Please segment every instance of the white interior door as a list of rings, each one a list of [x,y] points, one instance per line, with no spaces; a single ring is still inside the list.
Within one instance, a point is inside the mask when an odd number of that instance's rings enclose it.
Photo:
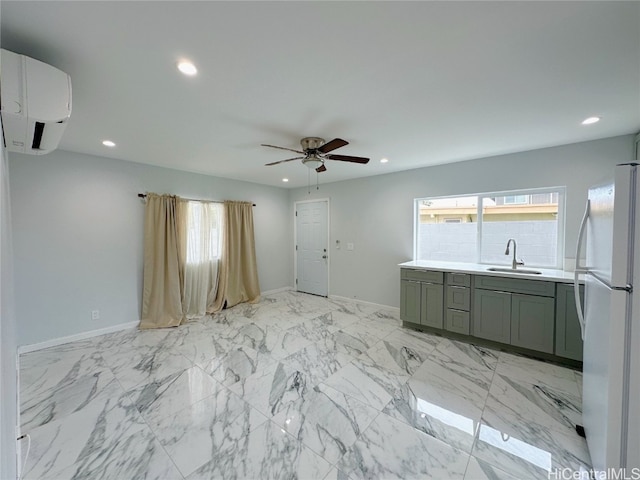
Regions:
[[[328,200],[323,200],[308,202],[296,202],[296,287],[298,291],[324,296],[328,296]]]

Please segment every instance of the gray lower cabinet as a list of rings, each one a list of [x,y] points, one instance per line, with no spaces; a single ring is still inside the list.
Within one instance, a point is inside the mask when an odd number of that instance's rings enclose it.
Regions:
[[[574,300],[573,285],[540,280],[459,273],[411,269],[401,269],[401,293],[400,312],[402,320],[410,324],[419,325],[467,337],[473,342],[473,337],[511,346],[517,351],[521,348],[529,351],[554,355],[556,360],[568,360],[582,361],[582,339]],[[583,286],[579,292],[583,296]]]
[[[555,355],[573,360],[582,361],[583,355],[583,344],[574,295],[574,287],[569,284],[558,284],[556,296],[556,326]],[[580,296],[582,302],[584,297],[584,287],[580,285]]]
[[[512,294],[511,303],[511,345],[517,346],[541,352],[554,353],[554,309],[555,303],[554,298],[517,294]]]
[[[401,280],[401,291],[400,314],[402,320],[412,323],[420,324],[421,306],[421,283],[417,281],[407,280]]]
[[[470,323],[469,318],[470,316],[468,311],[465,311],[453,309],[446,309],[445,328],[446,330],[464,335],[470,335]]]
[[[421,320],[419,323],[426,326],[441,329],[443,328],[443,285],[439,284],[422,283],[421,308]]]
[[[402,320],[406,322],[423,325],[434,328],[442,329],[444,325],[444,291],[443,282],[444,276],[443,272],[409,269],[401,269],[401,296],[400,315]]]
[[[511,293],[495,291],[476,289],[474,293],[473,318],[472,335],[481,338],[503,343],[510,343],[511,337]]]

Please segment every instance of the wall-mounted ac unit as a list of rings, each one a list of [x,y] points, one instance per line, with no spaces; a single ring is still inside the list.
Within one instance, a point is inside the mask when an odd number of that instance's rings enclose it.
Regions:
[[[46,154],[56,149],[67,125],[71,112],[71,80],[69,75],[52,66],[26,56],[0,49],[0,109],[6,146],[8,151],[32,154]]]

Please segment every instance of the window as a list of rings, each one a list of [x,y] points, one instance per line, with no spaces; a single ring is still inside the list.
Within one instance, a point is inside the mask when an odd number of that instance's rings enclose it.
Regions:
[[[524,260],[527,265],[540,267],[561,268],[563,260],[564,234],[564,187],[549,188],[514,192],[495,192],[455,197],[439,197],[415,199],[415,246],[414,259],[419,260],[433,260],[510,265],[511,257],[504,255],[507,242],[510,238],[516,239],[518,258]]]
[[[529,203],[529,196],[527,195],[511,195],[509,196],[504,196],[503,199],[503,203],[506,204],[525,204]]]
[[[187,213],[187,223],[186,258],[187,264],[198,264],[210,262],[217,260],[220,256],[222,205],[218,203],[211,203],[195,201],[187,201],[186,209]]]

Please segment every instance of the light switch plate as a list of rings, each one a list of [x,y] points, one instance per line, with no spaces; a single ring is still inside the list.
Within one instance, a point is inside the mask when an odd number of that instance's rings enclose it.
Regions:
[[[347,250],[354,250],[354,244],[352,243],[347,243]]]

